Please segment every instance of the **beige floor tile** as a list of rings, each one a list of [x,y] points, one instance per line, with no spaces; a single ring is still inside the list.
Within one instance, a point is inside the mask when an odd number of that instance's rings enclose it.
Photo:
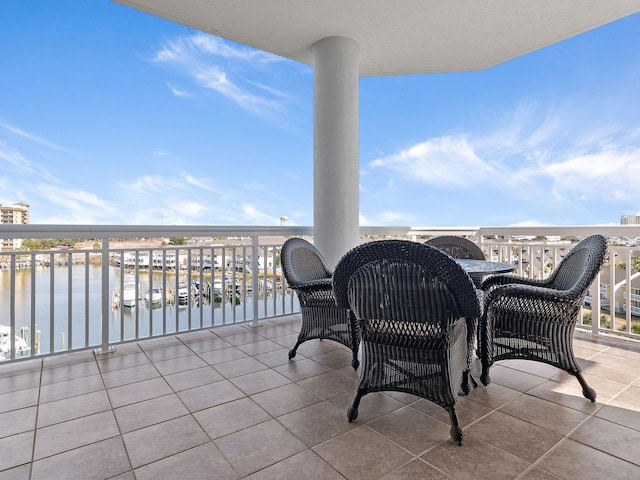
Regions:
[[[500,365],[544,378],[548,378],[558,373],[559,369],[551,365],[540,362],[528,360],[506,360],[495,363],[495,365]]]
[[[126,433],[143,428],[185,415],[189,413],[185,406],[175,394],[167,395],[117,408],[113,410],[121,432]]]
[[[187,355],[176,358],[162,361],[154,361],[154,365],[163,376],[208,366],[206,362],[194,354]]]
[[[569,438],[630,462],[640,466],[640,455],[638,455],[638,445],[640,445],[640,431],[636,430],[599,418],[592,418],[588,420],[569,436]]]
[[[450,427],[447,414],[447,423],[442,422],[411,407],[406,406],[376,420],[369,423],[368,426],[417,456],[450,438]]]
[[[251,395],[282,386],[291,382],[292,381],[277,372],[270,369],[235,377],[231,381],[247,395]]]
[[[621,356],[610,350],[597,354],[590,360],[596,364],[622,370],[636,378],[640,377],[640,354]],[[634,358],[629,358],[631,356]]]
[[[546,381],[546,378],[535,375],[505,366],[509,363],[505,362],[505,365],[497,364],[491,368],[490,372],[492,384],[498,384],[516,391],[525,392],[541,384]]]
[[[31,406],[36,406],[38,403],[39,388],[37,387],[13,391],[6,393],[0,394],[0,413],[9,412],[13,410],[17,410]]]
[[[561,478],[556,476],[537,467],[533,467],[523,474],[522,476],[518,477],[518,480],[558,480]]]
[[[38,428],[93,414],[110,410],[111,406],[107,395],[104,389],[96,392],[76,396],[47,403],[40,405],[38,413]]]
[[[472,401],[494,409],[498,408],[522,395],[522,393],[516,390],[511,389],[498,384],[491,383],[489,386],[480,386],[472,390],[472,391],[467,398]]]
[[[332,351],[346,348],[340,343],[330,340],[325,340],[313,339],[305,342],[300,345],[297,350],[297,354],[310,358],[328,353]],[[296,342],[290,345],[292,347]]]
[[[205,479],[228,480],[238,479],[238,477],[213,444],[207,443],[157,461],[136,469],[135,474],[137,480],[201,480]]]
[[[110,370],[102,373],[102,377],[107,388],[112,388],[155,378],[159,377],[160,375],[156,368],[150,363],[134,366],[126,368]]]
[[[271,420],[213,441],[215,445],[229,462],[240,477],[245,477],[305,450],[305,445],[275,420]]]
[[[464,432],[528,462],[533,463],[561,441],[565,437],[551,431],[503,413],[499,412],[493,412],[467,428]]]
[[[344,412],[327,402],[321,402],[282,416],[278,417],[278,421],[283,425],[297,437],[304,442],[307,447],[312,447],[357,427],[357,423],[349,423]]]
[[[268,414],[249,398],[243,398],[223,404],[193,413],[195,418],[210,438],[214,439],[237,432],[263,422],[270,421],[272,417]]]
[[[30,480],[31,464],[27,464],[1,471],[0,472],[0,480]]]
[[[98,375],[99,371],[96,361],[92,361],[52,368],[44,368],[42,372],[41,385],[46,385],[60,382],[75,379]]]
[[[166,382],[170,385],[173,390],[178,391],[184,390],[204,385],[221,381],[224,379],[216,370],[209,366],[208,366],[164,376]]]
[[[106,479],[130,470],[130,466],[120,438],[116,437],[78,448],[34,462],[32,480],[66,480],[70,479],[99,480]]]
[[[270,339],[286,336],[294,334],[297,334],[299,327],[294,328],[290,328],[285,326],[281,326],[272,324],[273,325],[261,327],[259,330],[260,335],[265,338]]]
[[[252,331],[245,329],[244,331],[240,332],[230,335],[225,336],[224,339],[229,343],[235,346],[246,345],[263,341],[266,339],[256,331]]]
[[[262,480],[285,479],[308,480],[342,480],[345,478],[337,472],[332,466],[327,463],[316,454],[310,450],[306,450],[245,478],[248,480]]]
[[[293,333],[287,335],[276,337],[271,338],[272,341],[280,345],[288,351],[296,344],[298,336],[297,332]]]
[[[579,479],[584,480],[598,480],[615,478],[615,480],[636,480],[639,474],[638,466],[582,444],[571,440],[565,440],[560,446],[540,461],[537,466],[565,480]]]
[[[207,435],[190,415],[177,418],[128,433],[123,435],[125,446],[132,464],[136,468],[160,460],[197,446],[205,444],[209,441]]]
[[[209,384],[178,392],[178,395],[190,412],[195,412],[201,410],[244,397],[244,393],[227,380]]]
[[[536,397],[528,395],[523,395],[500,408],[500,412],[502,412],[530,423],[554,432],[561,435],[566,435],[569,433],[588,418],[588,414],[579,411],[565,406]]]
[[[44,403],[102,390],[104,389],[104,385],[100,375],[92,375],[90,376],[41,386],[40,391],[40,403]]]
[[[345,348],[346,349],[338,349],[322,354],[314,356],[313,360],[332,369],[339,369],[344,367],[351,366],[353,355],[351,351]]]
[[[373,430],[366,426],[361,426],[313,448],[316,453],[340,472],[346,478],[353,480],[372,480],[380,478],[407,463],[413,458],[411,454]]]
[[[337,373],[332,371],[299,381],[299,385],[324,399],[328,399],[346,392],[351,391],[355,392],[355,382]]]
[[[36,433],[34,452],[34,459],[40,459],[84,446],[119,435],[113,412],[107,411],[75,419],[38,429]]]
[[[146,354],[152,362],[160,362],[175,359],[186,356],[193,355],[193,352],[186,346],[180,343],[176,345],[167,346],[160,348],[147,349],[143,346]]]
[[[153,378],[155,379],[146,380],[109,389],[108,393],[113,406],[115,408],[134,403],[165,395],[172,393],[171,389],[163,378]]]
[[[618,382],[628,384],[638,379],[637,371],[625,368],[621,368],[607,364],[598,363],[594,363],[583,368],[583,373],[588,383],[592,375],[593,376],[597,376]]]
[[[242,351],[250,355],[254,356],[258,354],[265,353],[281,349],[280,345],[268,339],[264,339],[251,343],[238,345],[238,348]]]
[[[459,423],[463,428],[490,413],[492,409],[486,406],[471,400],[469,396],[459,396],[457,402],[456,407]],[[444,408],[426,399],[420,399],[416,402],[411,404],[412,407],[437,419],[444,423],[449,423],[449,414]]]
[[[296,341],[300,315],[262,321],[260,328],[235,325],[141,341],[120,346],[115,352],[94,357],[92,351],[0,365],[0,480],[28,479],[34,452],[33,478],[69,478],[70,467],[87,479],[135,480],[130,459],[136,467],[135,479],[220,478],[370,479],[571,480],[578,478],[640,478],[634,447],[640,443],[640,379],[628,374],[640,356],[640,346],[622,340],[576,334],[576,344],[581,364],[593,371],[585,376],[598,393],[597,404],[583,398],[577,379],[558,369],[531,361],[499,361],[492,369],[492,384],[458,397],[457,412],[466,435],[460,448],[449,439],[449,415],[439,405],[402,392],[374,392],[362,398],[357,421],[349,423],[346,416],[360,372],[352,370],[350,351],[334,341],[306,341],[293,361],[288,359],[288,350]],[[614,370],[627,371],[625,379],[607,374]],[[477,378],[481,364],[475,357],[472,366]],[[36,407],[41,428],[34,430]],[[40,387],[40,371],[47,382]]]
[[[225,340],[215,335],[211,335],[210,337],[201,338],[196,341],[190,342],[186,345],[195,353],[200,354],[213,351],[231,347],[232,345]]]
[[[574,382],[566,383],[562,383],[554,381],[548,381],[529,391],[528,394],[540,398],[581,411],[588,414],[593,414],[603,406],[603,404],[611,400],[599,394],[595,403],[585,398],[582,394],[582,390],[577,380]]]
[[[270,351],[265,353],[256,354],[254,357],[257,360],[271,368],[287,364],[289,362],[288,355],[288,349],[284,348],[279,345],[277,350]]]
[[[4,394],[40,386],[40,378],[41,376],[40,369],[33,371],[11,375],[9,371],[4,371],[5,365],[1,365],[0,387],[0,391]]]
[[[618,401],[633,405],[640,408],[640,386],[634,386],[632,385],[627,388],[616,396],[614,400]]]
[[[246,357],[221,363],[214,364],[216,370],[228,379],[267,369],[267,366],[256,360],[248,356]]]
[[[451,477],[439,471],[421,460],[417,459],[384,476],[381,480],[453,480]]]
[[[241,350],[233,346],[222,348],[216,350],[208,351],[199,354],[200,358],[201,358],[210,365],[216,366],[215,365],[245,358],[249,358],[249,356]]]
[[[460,480],[504,480],[515,479],[529,467],[530,463],[482,441],[471,435],[466,435],[461,447],[451,441],[445,442],[421,456],[424,461],[453,477]]]
[[[0,472],[4,470],[25,464],[31,461],[33,448],[34,430],[6,437],[0,438],[0,463]]]
[[[378,392],[372,392],[362,397],[360,403],[358,411],[358,424],[364,424],[388,414],[405,406],[406,405],[392,398],[384,393]],[[347,410],[352,405],[355,394],[355,391],[350,391],[331,398],[328,401],[339,408],[343,413],[345,418],[347,418]]]
[[[330,368],[315,361],[301,356],[300,357],[296,356],[295,358],[282,365],[274,368],[277,371],[286,377],[294,381],[298,381],[325,373],[330,372]]]
[[[613,400],[612,402],[605,406],[596,413],[596,417],[600,418],[640,431],[640,406],[635,405]]]
[[[296,384],[292,383],[253,395],[250,397],[267,412],[273,417],[277,417],[300,409],[322,401],[320,397],[308,391]]]
[[[98,366],[103,375],[108,372],[146,365],[150,365],[150,361],[146,354],[145,354],[137,347],[137,351],[124,355],[105,355],[101,357],[97,357]]]

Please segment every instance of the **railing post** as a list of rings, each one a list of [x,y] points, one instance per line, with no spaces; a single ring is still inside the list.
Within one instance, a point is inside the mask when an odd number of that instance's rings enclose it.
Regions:
[[[253,320],[249,323],[255,327],[259,326],[259,280],[258,276],[259,270],[259,235],[252,235],[252,254],[251,269],[252,275],[251,279],[252,283],[252,294],[253,316]]]
[[[115,351],[115,347],[109,347],[109,332],[110,306],[111,302],[109,284],[109,238],[104,236],[101,240],[101,323],[102,341],[101,348],[96,349],[93,351],[97,354],[111,353]],[[124,258],[120,258],[122,263]]]

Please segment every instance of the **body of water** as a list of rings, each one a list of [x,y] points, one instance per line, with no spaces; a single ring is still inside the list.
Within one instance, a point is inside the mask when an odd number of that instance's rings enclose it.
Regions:
[[[20,335],[22,326],[39,332],[41,353],[93,346],[100,346],[102,338],[102,271],[99,265],[80,265],[69,267],[37,267],[33,276],[31,269],[15,271],[15,291],[12,304],[11,271],[0,271],[0,324],[9,326],[12,309],[15,313],[16,334]],[[110,267],[109,280],[109,303],[110,307],[109,336],[110,342],[118,342],[200,328],[253,320],[253,295],[238,293],[235,298],[227,295],[217,299],[203,296],[192,296],[186,305],[180,305],[177,301],[155,307],[148,304],[143,298],[150,286],[163,287],[163,276],[161,272],[140,272],[138,280],[139,298],[134,308],[123,307],[112,308],[112,295],[115,289],[119,289],[122,278],[120,268]],[[258,318],[289,313],[299,309],[295,293],[275,290],[258,293]],[[177,283],[175,273],[166,273],[166,295],[170,298],[170,290],[176,291]],[[199,274],[192,274],[192,280],[200,280]],[[180,281],[187,281],[187,275],[180,275]]]

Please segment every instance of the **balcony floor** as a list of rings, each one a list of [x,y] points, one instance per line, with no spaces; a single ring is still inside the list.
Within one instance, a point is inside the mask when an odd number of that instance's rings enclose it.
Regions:
[[[499,363],[492,370],[492,384],[459,398],[458,411],[466,436],[461,448],[450,441],[447,412],[427,401],[407,394],[371,394],[363,397],[357,421],[348,424],[345,411],[352,399],[357,375],[350,366],[350,351],[331,341],[312,341],[302,344],[294,361],[288,361],[287,350],[295,343],[300,317],[295,315],[262,322],[260,327],[237,325],[121,345],[115,352],[96,357],[90,351],[0,365],[0,479],[237,479],[474,479],[640,479],[640,344],[629,341],[576,334],[575,345],[587,380],[599,395],[595,405],[582,397],[577,380],[554,368],[533,362],[512,361]]]

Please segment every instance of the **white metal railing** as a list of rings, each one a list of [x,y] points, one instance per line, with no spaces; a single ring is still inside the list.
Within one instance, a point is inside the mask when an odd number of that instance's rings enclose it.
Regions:
[[[59,250],[0,252],[0,322],[10,334],[2,336],[8,361],[85,349],[108,350],[120,343],[185,331],[238,323],[257,322],[261,319],[299,312],[297,298],[289,291],[279,268],[279,252],[283,239],[289,236],[312,236],[312,227],[108,226],[0,225],[0,239],[70,238],[94,240],[99,248],[90,250],[68,249]],[[624,245],[625,239],[640,238],[640,226],[575,227],[361,227],[362,239],[398,237],[422,241],[431,236],[449,234],[469,236],[480,244],[487,258],[516,264],[516,274],[545,279],[573,244],[567,239],[601,232],[611,238],[610,256],[614,261],[604,268],[589,293],[580,326],[595,334],[610,333],[640,338],[633,295],[627,294],[636,279],[633,267],[640,255],[640,247]],[[191,238],[202,241],[187,245],[127,246],[117,241],[124,238],[141,239],[173,237]],[[124,288],[127,283],[134,285],[130,307],[125,305]],[[189,292],[184,299],[178,298],[183,283]],[[153,300],[154,289],[159,292],[159,300]]]

